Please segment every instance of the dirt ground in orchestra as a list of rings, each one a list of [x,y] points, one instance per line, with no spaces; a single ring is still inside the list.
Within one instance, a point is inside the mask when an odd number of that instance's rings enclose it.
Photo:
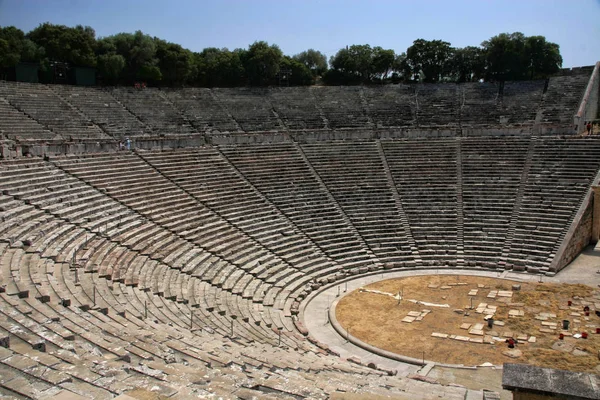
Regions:
[[[472,276],[430,275],[386,280],[367,285],[365,289],[376,290],[392,294],[403,293],[403,299],[399,301],[387,295],[356,290],[341,299],[336,308],[336,316],[340,324],[354,336],[367,343],[395,353],[416,358],[451,364],[478,365],[488,362],[497,365],[507,362],[521,362],[545,367],[598,373],[600,369],[600,334],[596,334],[596,327],[600,328],[600,318],[595,313],[596,309],[600,310],[600,289],[578,284],[522,283],[506,280]],[[535,336],[536,342],[519,341],[515,348],[523,353],[515,359],[503,354],[509,349],[504,340],[505,334],[514,337],[521,335]],[[497,307],[493,320],[505,322],[504,326],[488,327],[483,314],[471,308],[471,298],[474,309],[483,303]],[[431,337],[432,332],[475,338],[502,337],[503,341],[496,341],[492,344],[466,342],[448,338]],[[521,284],[520,290],[512,292],[512,297],[487,298],[489,292],[495,290],[512,291],[512,284]],[[424,310],[432,310],[422,320],[409,323],[401,321],[412,311],[420,312]],[[471,334],[460,325],[484,323],[483,335]],[[556,322],[556,328],[542,325],[542,321],[535,318],[541,313],[548,313],[557,315],[546,319],[546,324]],[[414,304],[410,299],[439,304],[449,304],[448,308]],[[588,339],[576,339],[570,335],[583,332],[589,333]],[[508,317],[509,310],[522,310],[524,316]],[[562,320],[570,320],[570,326],[568,332],[562,332]],[[583,308],[587,304],[590,308],[590,317],[585,317]],[[467,294],[477,288],[477,295],[471,296]],[[558,339],[561,332],[566,334],[563,341]],[[463,310],[462,314],[455,312],[459,309]],[[553,331],[543,333],[540,329]]]

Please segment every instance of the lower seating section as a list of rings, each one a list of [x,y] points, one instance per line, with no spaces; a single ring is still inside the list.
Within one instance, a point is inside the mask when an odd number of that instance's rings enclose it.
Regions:
[[[144,124],[126,109],[104,90],[100,89],[74,86],[60,85],[53,85],[52,89],[63,98],[86,115],[97,125],[110,135],[116,138],[124,138],[128,136],[142,136],[151,132],[151,129]]]
[[[305,234],[311,238],[323,252],[346,268],[367,267],[373,264],[372,256],[338,204],[328,194],[327,188],[320,181],[303,157],[298,148],[290,143],[254,146],[223,147],[222,152],[233,165],[255,188],[271,202]]]
[[[375,142],[366,143],[356,142],[331,142],[303,146],[303,150],[312,166],[319,175],[357,231],[380,261],[387,263],[391,266],[415,263],[407,233],[395,200],[393,191],[386,177],[384,166]]]
[[[298,323],[299,302],[326,283],[384,268],[436,267],[507,268],[546,273],[600,167],[600,140],[595,138],[525,138],[508,136],[445,139],[349,141],[239,145],[157,151],[136,151],[0,161],[0,398],[42,398],[75,395],[106,400],[134,388],[143,388],[155,395],[176,398],[326,398],[336,391],[366,396],[401,396],[417,399],[431,398],[462,399],[471,397],[465,388],[420,382],[341,358],[307,334]]]
[[[562,242],[571,222],[600,167],[600,142],[596,140],[574,139],[550,139],[537,141],[531,157],[531,165],[524,188],[521,204],[507,262],[509,266],[527,269],[532,272],[547,271]]]
[[[462,178],[464,221],[464,258],[466,266],[475,267],[502,268],[499,264],[504,246],[509,235],[509,228],[518,194],[523,172],[526,167],[530,139],[502,138],[465,138],[462,142]]]
[[[325,117],[328,121],[329,128],[333,129],[344,128],[362,128],[369,124],[369,119],[366,113],[366,109],[362,98],[363,96],[361,87],[319,87],[317,86],[312,88],[312,92],[316,98],[318,107],[321,109]]]
[[[63,100],[52,91],[50,86],[35,84],[0,81],[0,97],[7,101],[16,109],[34,119],[46,128],[52,131],[63,139],[107,138],[108,137],[98,126],[72,106]],[[39,138],[35,139],[44,139],[44,137]]]
[[[458,248],[457,229],[458,220],[457,215],[457,140],[411,141],[382,141],[382,145],[405,212],[421,258],[425,266],[455,266],[457,262],[457,252]]]
[[[208,147],[200,149],[140,153],[153,166],[204,205],[255,240],[291,265],[305,272],[308,278],[316,278],[336,271],[338,268],[319,247],[296,226],[292,220],[280,212],[276,206],[263,195],[234,168],[215,148]],[[303,283],[301,278],[298,283]]]
[[[187,134],[196,133],[196,130],[189,123],[163,94],[160,90],[153,88],[138,89],[130,88],[113,88],[107,92],[113,96],[132,114],[138,118],[151,129],[153,134],[157,135],[169,133],[170,134]]]
[[[244,131],[279,131],[284,129],[267,96],[267,89],[253,88],[239,88],[233,89],[220,88],[212,90],[218,100],[228,111],[239,124]]]

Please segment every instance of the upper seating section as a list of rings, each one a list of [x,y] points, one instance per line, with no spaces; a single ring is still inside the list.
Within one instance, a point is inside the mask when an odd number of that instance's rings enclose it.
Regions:
[[[379,87],[364,87],[364,94],[367,105],[368,114],[376,127],[411,127],[415,125],[416,121],[416,97],[414,85],[387,85]]]
[[[312,130],[365,130],[382,129],[451,130],[455,132],[463,128],[472,134],[488,129],[502,129],[525,132],[535,127],[547,128],[542,132],[572,132],[573,117],[590,76],[590,69],[582,69],[545,80],[526,81],[417,84],[398,84],[363,86],[328,86],[252,88],[147,88],[141,89],[122,87],[107,89],[5,82],[0,82],[0,109],[6,114],[0,117],[0,132],[7,138],[39,139],[102,138],[121,139],[126,136],[163,136],[273,132]]]
[[[234,89],[221,88],[212,90],[219,101],[228,111],[238,123],[244,131],[279,131],[284,129],[267,96],[268,89],[254,88],[236,88]]]
[[[542,106],[542,115],[541,122],[546,123],[557,123],[569,125],[573,123],[573,116],[582,97],[591,73],[579,73],[575,74],[552,77],[549,80],[547,91]]]
[[[123,138],[129,136],[141,136],[150,132],[150,128],[143,123],[132,114],[112,96],[102,89],[63,85],[55,85],[51,87],[60,97],[66,100],[73,106],[82,112],[107,133],[115,138]]]
[[[500,100],[498,83],[488,83],[470,82],[460,85],[461,92],[459,101],[460,103],[460,122],[463,127],[478,126],[491,126],[499,124],[499,115],[498,104]]]
[[[459,122],[459,96],[458,85],[454,84],[421,84],[416,86],[416,112],[418,125],[423,127],[438,126],[457,126]]]
[[[47,140],[56,138],[61,139],[62,137],[57,133],[52,132],[25,113],[20,111],[14,107],[6,100],[0,98],[0,133],[3,137],[11,139],[28,139]]]
[[[186,88],[182,89],[165,90],[165,94],[177,109],[181,111],[198,132],[205,132],[215,130],[222,132],[232,132],[239,131],[240,127],[229,113],[217,99],[212,90],[204,88]]]
[[[333,87],[313,87],[312,92],[317,100],[318,106],[322,111],[329,124],[329,128],[333,129],[344,128],[362,128],[370,126],[369,119],[367,115],[366,104],[363,104],[363,96],[361,87]]]
[[[536,114],[539,109],[543,96],[545,82],[542,80],[537,81],[505,82],[502,98],[499,111],[503,119],[499,122],[510,125],[530,125],[534,123],[536,119]],[[575,106],[572,106],[572,115],[575,111]]]
[[[87,117],[57,95],[51,88],[51,86],[0,81],[0,99],[4,99],[21,112],[36,120],[47,129],[53,131],[56,135],[60,135],[64,140],[71,139],[102,138],[110,137],[105,133]],[[28,138],[33,138],[30,133]],[[40,139],[48,139],[46,136]]]
[[[127,110],[138,118],[152,130],[152,134],[156,135],[177,134],[188,134],[196,132],[190,124],[163,94],[160,90],[153,88],[146,88],[142,90],[131,88],[126,88],[116,87],[107,92],[115,97]]]
[[[292,130],[305,129],[322,129],[326,127],[326,123],[317,105],[311,88],[296,87],[292,88],[286,87],[281,88],[274,88],[268,91],[269,99],[275,110],[287,128]]]

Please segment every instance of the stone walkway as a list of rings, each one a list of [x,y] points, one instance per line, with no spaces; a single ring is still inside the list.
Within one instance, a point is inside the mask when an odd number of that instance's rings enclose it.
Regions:
[[[452,275],[469,275],[525,281],[563,283],[581,283],[594,286],[600,285],[600,243],[596,248],[589,246],[572,263],[557,274],[551,277],[506,271],[502,273],[491,271],[461,270],[457,269],[449,270],[443,269],[394,271],[361,276],[343,283],[338,283],[326,288],[304,303],[301,318],[311,335],[320,342],[324,343],[337,352],[344,358],[355,357],[366,363],[372,362],[379,366],[398,371],[398,376],[406,376],[417,373],[422,374],[446,384],[456,384],[463,385],[471,389],[478,390],[483,388],[501,393],[501,398],[512,398],[509,392],[501,390],[501,368],[482,367],[474,369],[460,369],[444,368],[427,366],[423,367],[385,358],[367,351],[349,342],[335,331],[328,321],[328,308],[336,300],[358,288],[380,280],[421,275],[433,275],[437,274]]]

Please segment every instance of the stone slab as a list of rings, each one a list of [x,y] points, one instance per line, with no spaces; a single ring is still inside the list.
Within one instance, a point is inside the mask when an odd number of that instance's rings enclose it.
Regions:
[[[474,329],[470,329],[472,330],[469,330],[469,334],[480,336],[483,336],[484,334],[483,330]]]
[[[528,392],[540,393],[544,395],[551,394],[555,397],[562,398],[575,398],[600,399],[600,378],[596,375],[571,371],[537,367],[525,364],[517,364],[505,363],[503,367],[502,385],[504,389]]]

